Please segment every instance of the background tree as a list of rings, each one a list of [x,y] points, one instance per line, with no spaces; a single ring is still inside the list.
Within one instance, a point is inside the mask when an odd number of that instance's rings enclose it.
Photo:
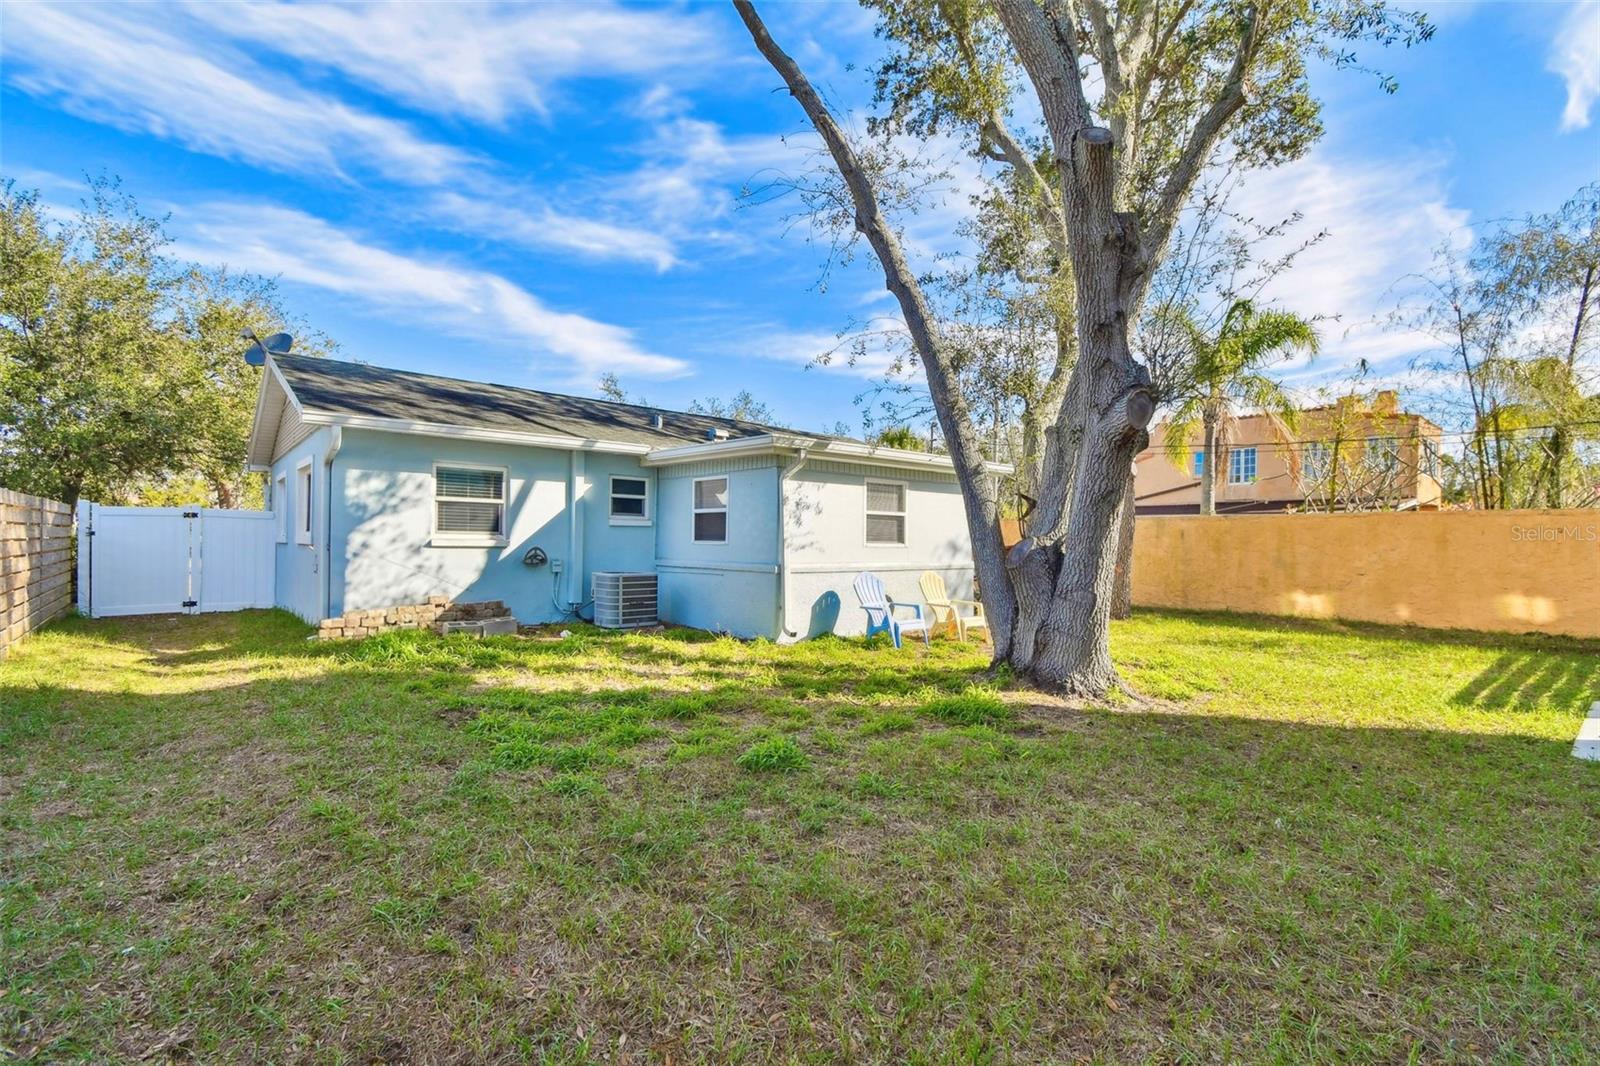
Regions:
[[[1173,332],[1184,337],[1189,370],[1168,422],[1164,444],[1167,457],[1181,468],[1187,468],[1195,432],[1200,432],[1202,453],[1200,514],[1215,515],[1216,485],[1234,424],[1243,409],[1265,414],[1285,441],[1292,441],[1297,422],[1297,404],[1278,381],[1263,372],[1266,368],[1298,353],[1315,353],[1319,344],[1312,323],[1284,310],[1258,309],[1250,300],[1232,303],[1215,332],[1209,334],[1189,313],[1180,309],[1171,310]]]
[[[726,401],[713,395],[704,399],[691,401],[689,412],[722,418],[766,424],[773,424],[775,416],[769,406],[757,399],[747,390],[742,390]]]
[[[1038,685],[1096,696],[1118,684],[1107,641],[1117,533],[1133,456],[1144,446],[1154,404],[1149,371],[1135,359],[1128,338],[1182,211],[1206,167],[1224,150],[1242,166],[1268,165],[1299,156],[1321,131],[1306,81],[1306,60],[1316,54],[1351,63],[1338,41],[1418,41],[1431,32],[1422,16],[1394,16],[1379,2],[1111,6],[1092,0],[1070,7],[1060,2],[919,0],[884,5],[883,32],[905,61],[891,90],[909,115],[960,124],[1031,182],[1040,216],[1072,277],[1074,357],[1058,411],[1049,424],[1038,481],[1041,493],[1029,537],[1008,556],[1001,554],[998,500],[985,466],[979,420],[961,382],[961,355],[908,259],[870,169],[795,61],[776,44],[749,0],[734,0],[757,48],[779,74],[825,143],[851,200],[853,225],[872,248],[904,319],[961,486],[983,600],[994,631],[995,656]],[[1010,126],[1024,77],[1043,118],[1044,170]],[[1084,66],[1096,68],[1103,91],[1091,100]],[[946,41],[977,56],[959,65]]]
[[[885,447],[911,451],[928,451],[927,442],[915,430],[908,426],[891,426],[874,435],[872,442]]]
[[[263,334],[285,328],[286,317],[269,282],[196,268],[167,257],[162,221],[144,215],[113,181],[97,180],[76,218],[53,224],[40,206],[37,193],[19,191],[8,181],[0,191],[0,482],[11,488],[74,503],[83,495],[105,503],[131,502],[179,485],[191,501],[235,506],[246,494],[245,449],[260,371],[244,363],[239,331],[247,325]],[[327,342],[312,337],[296,350],[319,351]]]
[[[1399,325],[1433,335],[1438,346],[1419,359],[1417,365],[1454,386],[1435,401],[1443,420],[1461,429],[1465,442],[1462,460],[1472,505],[1484,508],[1559,506],[1595,501],[1600,477],[1600,363],[1593,321],[1600,298],[1600,186],[1587,186],[1556,212],[1503,224],[1466,249],[1447,244],[1438,251],[1430,273],[1410,280],[1394,318]]]

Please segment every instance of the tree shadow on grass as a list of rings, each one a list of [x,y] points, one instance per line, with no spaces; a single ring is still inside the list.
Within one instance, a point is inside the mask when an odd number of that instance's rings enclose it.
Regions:
[[[1515,650],[1503,654],[1449,698],[1452,705],[1487,710],[1514,710],[1542,705],[1582,710],[1592,701],[1600,701],[1600,656],[1564,655]]]

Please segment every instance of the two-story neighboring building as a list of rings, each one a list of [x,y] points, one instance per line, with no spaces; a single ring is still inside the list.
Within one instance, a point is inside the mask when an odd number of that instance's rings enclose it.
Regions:
[[[1201,480],[1215,462],[1217,515],[1295,510],[1435,509],[1441,500],[1439,457],[1441,428],[1423,416],[1401,410],[1396,392],[1383,390],[1370,401],[1358,396],[1345,397],[1333,404],[1301,410],[1293,431],[1264,413],[1236,418],[1228,428],[1226,444],[1215,457],[1205,455],[1198,430],[1185,445],[1180,466],[1168,455],[1166,422],[1151,428],[1151,445],[1136,457],[1135,499],[1137,515],[1197,514],[1200,510]]]

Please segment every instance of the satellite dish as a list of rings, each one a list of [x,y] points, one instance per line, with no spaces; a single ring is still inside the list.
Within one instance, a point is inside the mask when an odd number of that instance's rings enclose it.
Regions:
[[[293,339],[290,334],[281,332],[272,334],[263,339],[257,337],[253,330],[247,328],[241,332],[241,339],[249,340],[253,342],[244,354],[245,361],[251,366],[263,366],[268,355],[284,355],[289,353],[292,347]]]

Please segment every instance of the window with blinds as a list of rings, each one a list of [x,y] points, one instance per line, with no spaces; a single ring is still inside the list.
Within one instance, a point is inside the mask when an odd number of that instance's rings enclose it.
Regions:
[[[705,543],[725,543],[727,539],[728,499],[728,479],[723,477],[695,479],[693,483],[693,541]]]
[[[866,544],[897,546],[906,544],[906,487],[903,483],[866,481]]]
[[[435,533],[439,538],[465,543],[503,543],[505,536],[505,498],[506,476],[504,469],[436,466],[435,471]]]

